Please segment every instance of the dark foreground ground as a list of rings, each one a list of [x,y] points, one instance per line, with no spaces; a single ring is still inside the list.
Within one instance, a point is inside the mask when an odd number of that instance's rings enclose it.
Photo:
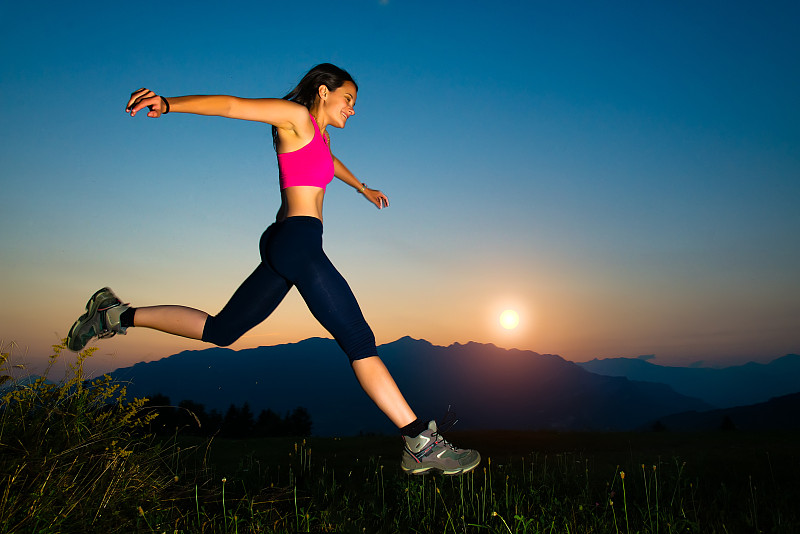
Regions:
[[[658,459],[666,460],[677,458],[705,472],[724,474],[736,470],[770,473],[779,478],[800,475],[800,432],[754,432],[722,431],[699,433],[652,432],[646,433],[595,433],[498,430],[447,433],[447,439],[458,446],[479,449],[485,462],[490,458],[497,464],[535,455],[542,458],[570,453],[591,458],[594,464],[613,466],[651,464]],[[297,443],[305,441],[308,449],[334,466],[345,467],[350,463],[379,457],[389,469],[396,463],[398,471],[403,442],[396,436],[360,436],[337,438],[316,437],[304,438],[273,438],[237,440],[217,439],[211,441],[208,458],[218,471],[236,470],[244,457],[260,461],[263,466],[280,466]],[[185,437],[191,443],[201,443]]]
[[[237,517],[254,532],[254,524],[293,525],[295,531],[328,532],[600,532],[800,533],[800,432],[743,432],[734,430],[702,433],[606,433],[487,431],[450,433],[447,437],[456,445],[479,449],[484,461],[473,473],[463,477],[408,477],[400,471],[401,441],[398,436],[365,436],[338,438],[273,438],[236,440],[180,438],[182,462],[207,497],[198,499],[196,489],[176,507],[211,518],[224,500],[238,508]]]

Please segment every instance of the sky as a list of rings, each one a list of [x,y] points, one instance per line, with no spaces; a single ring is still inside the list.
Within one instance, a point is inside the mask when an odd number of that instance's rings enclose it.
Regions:
[[[387,194],[391,206],[379,211],[338,180],[328,187],[324,211],[326,253],[351,285],[380,345],[407,335],[441,345],[473,341],[560,355],[568,360],[655,355],[654,364],[720,366],[768,360],[800,351],[800,38],[798,2],[447,2],[356,0],[344,2],[229,2],[168,2],[146,6],[104,2],[0,2],[0,199],[0,343],[31,370],[36,370],[65,335],[93,292],[106,284],[131,305],[180,304],[216,313],[259,261],[258,239],[279,208],[277,168],[268,125],[174,113],[157,120],[123,112],[130,92],[145,86],[163,95],[230,94],[246,97],[282,97],[316,63],[332,62],[351,72],[360,87],[354,115],[343,130],[331,130],[332,150],[363,182]],[[99,343],[86,371],[96,374],[208,345],[139,328]],[[294,291],[274,314],[231,347],[241,349],[327,335]],[[519,312],[519,327],[504,331],[497,320],[505,308]]]

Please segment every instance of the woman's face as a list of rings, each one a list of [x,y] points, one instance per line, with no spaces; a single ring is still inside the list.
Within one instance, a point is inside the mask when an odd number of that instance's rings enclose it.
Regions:
[[[344,127],[348,118],[354,114],[354,107],[357,95],[356,87],[353,83],[348,81],[334,91],[328,91],[324,86],[319,89],[324,92],[322,96],[324,108],[328,117],[329,124],[340,128]]]

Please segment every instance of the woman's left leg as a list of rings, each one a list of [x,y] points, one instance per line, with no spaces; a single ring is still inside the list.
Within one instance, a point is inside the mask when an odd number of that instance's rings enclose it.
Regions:
[[[348,284],[324,254],[305,269],[305,275],[294,283],[313,315],[333,336],[348,356],[355,375],[364,391],[398,428],[402,428],[416,420],[416,416],[408,404],[388,370],[378,355],[374,335],[364,318],[359,306]]]
[[[359,306],[349,286],[324,253],[322,249],[322,223],[316,218],[291,218],[284,221],[280,232],[275,234],[266,246],[265,258],[275,271],[295,285],[314,316],[331,334],[350,359],[355,375],[365,392],[399,429],[416,420],[416,416],[406,401],[386,367],[378,356],[374,335],[364,318]]]
[[[365,321],[348,285],[326,258],[315,260],[310,271],[317,273],[295,283],[315,316],[331,332],[350,358],[352,367],[364,391],[399,429],[403,437],[404,447],[400,468],[407,473],[420,474],[436,469],[447,475],[457,475],[472,471],[480,464],[480,454],[475,450],[457,448],[443,438],[437,422],[433,421],[425,422],[415,416],[390,374],[377,354],[372,333]],[[365,340],[370,337],[373,345],[367,350]]]
[[[378,355],[360,359],[354,360],[351,365],[361,386],[367,394],[398,428],[402,428],[418,419],[400,391],[388,370]]]

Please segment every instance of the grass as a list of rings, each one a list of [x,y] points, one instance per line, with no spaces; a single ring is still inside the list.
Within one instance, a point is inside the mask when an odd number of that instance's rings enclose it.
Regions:
[[[485,460],[473,473],[460,477],[408,477],[399,470],[400,440],[396,437],[209,439],[178,435],[166,440],[149,437],[142,431],[152,414],[145,411],[143,399],[126,400],[123,388],[103,378],[90,386],[81,380],[83,360],[91,356],[91,348],[77,357],[72,374],[62,384],[48,385],[43,381],[4,393],[0,408],[0,532],[68,532],[219,533],[272,532],[677,533],[800,532],[797,482],[800,471],[796,434],[724,432],[702,434],[648,433],[460,432],[448,436],[453,442],[480,449]],[[11,352],[4,348],[0,364],[11,366]],[[55,346],[53,362],[64,348]]]
[[[798,493],[794,488],[800,470],[796,456],[796,436],[779,433],[768,435],[733,433],[685,434],[601,434],[500,432],[453,434],[453,440],[493,452],[476,471],[463,477],[408,477],[399,472],[399,439],[391,437],[292,440],[216,440],[206,449],[202,442],[184,441],[185,447],[198,451],[196,458],[187,457],[187,466],[208,466],[209,491],[216,485],[217,509],[208,501],[198,501],[210,526],[219,510],[219,481],[225,478],[229,533],[236,524],[240,531],[383,532],[703,532],[796,532],[800,523],[796,505]],[[490,443],[499,438],[503,445],[493,449]]]

